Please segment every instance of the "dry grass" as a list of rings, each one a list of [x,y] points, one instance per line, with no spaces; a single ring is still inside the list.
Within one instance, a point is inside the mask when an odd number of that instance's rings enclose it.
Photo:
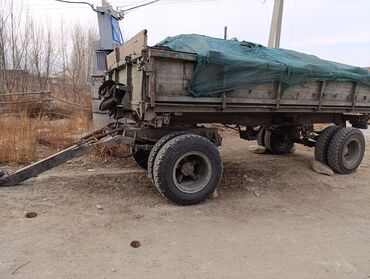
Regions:
[[[73,114],[68,118],[50,121],[47,117],[41,116],[34,118],[30,118],[24,113],[17,117],[11,116],[2,116],[0,120],[1,133],[0,134],[0,162],[26,164],[48,155],[54,152],[70,145],[84,134],[91,130],[91,119],[89,115],[83,114]]]

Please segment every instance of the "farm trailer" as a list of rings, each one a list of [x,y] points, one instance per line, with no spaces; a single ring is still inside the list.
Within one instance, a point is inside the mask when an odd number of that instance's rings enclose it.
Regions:
[[[110,132],[103,134],[111,137],[109,142],[124,143],[130,146],[133,158],[142,167],[147,169],[149,178],[163,196],[176,204],[183,205],[195,204],[204,201],[215,191],[221,180],[223,169],[222,159],[217,147],[221,145],[222,139],[214,125],[206,125],[217,123],[236,129],[243,140],[256,140],[272,154],[285,154],[290,153],[295,143],[315,147],[315,159],[328,165],[337,173],[347,174],[356,170],[362,161],[365,150],[365,141],[363,133],[355,128],[366,129],[370,111],[370,87],[351,81],[337,81],[327,80],[303,83],[284,88],[281,82],[277,81],[223,91],[208,97],[195,97],[189,93],[188,87],[197,65],[197,54],[147,46],[147,32],[144,30],[107,56],[107,69],[105,81],[100,91],[101,101],[99,108],[103,111],[108,111],[114,121],[111,125]],[[314,123],[327,123],[332,125],[320,132],[314,130]],[[351,127],[346,127],[347,123],[351,123]]]

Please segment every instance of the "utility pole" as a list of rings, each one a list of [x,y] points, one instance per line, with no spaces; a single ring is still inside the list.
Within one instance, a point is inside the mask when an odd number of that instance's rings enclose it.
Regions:
[[[274,5],[270,32],[268,44],[268,47],[279,48],[280,46],[280,41],[282,24],[283,12],[284,4],[284,0],[275,0]]]
[[[91,85],[93,104],[93,123],[94,129],[102,127],[111,122],[107,113],[108,112],[101,112],[99,109],[100,100],[98,91],[100,86],[102,85],[106,69],[106,56],[116,48],[124,43],[121,32],[119,22],[123,19],[126,12],[131,11],[157,2],[160,0],[154,0],[134,6],[125,10],[120,9],[116,10],[111,5],[108,0],[101,0],[101,6],[96,7],[92,4],[87,2],[71,0],[55,0],[55,1],[73,4],[85,4],[91,7],[93,11],[97,13],[99,32],[99,39],[93,43],[93,49],[94,51],[92,59]]]

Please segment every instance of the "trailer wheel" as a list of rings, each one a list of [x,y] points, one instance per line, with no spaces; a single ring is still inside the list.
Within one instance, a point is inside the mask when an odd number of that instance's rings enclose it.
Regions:
[[[335,126],[332,126],[325,128],[320,134],[316,142],[315,147],[314,153],[315,155],[315,160],[320,162],[324,164],[328,164],[328,160],[327,156],[329,145],[331,140],[335,134],[341,127]]]
[[[265,147],[273,154],[286,154],[290,153],[293,148],[294,144],[294,142],[293,138],[288,135],[282,135],[272,131],[266,130],[265,132],[264,141]]]
[[[346,128],[342,128],[337,131],[330,142],[328,150],[328,162],[330,167],[336,172],[342,174],[347,174],[351,173],[357,169],[361,163],[363,159],[365,151],[365,139],[363,134],[360,130],[348,127]]]
[[[160,150],[154,162],[153,174],[155,185],[163,196],[178,205],[189,205],[199,203],[210,197],[218,186],[221,180],[223,168],[221,156],[217,148],[212,142],[205,138],[194,134],[186,134],[174,138],[167,142]]]
[[[135,161],[141,168],[146,169],[148,168],[148,163],[149,151],[143,150],[140,149],[135,151],[134,149],[131,149],[132,156]]]
[[[265,128],[263,127],[261,127],[258,132],[257,137],[257,143],[260,147],[261,146],[265,147],[264,139],[265,133]]]
[[[177,132],[171,133],[163,137],[157,141],[150,152],[148,160],[148,176],[154,185],[153,169],[154,163],[154,162],[161,148],[170,140],[178,136],[183,135],[189,133],[185,131],[179,131],[181,132]]]

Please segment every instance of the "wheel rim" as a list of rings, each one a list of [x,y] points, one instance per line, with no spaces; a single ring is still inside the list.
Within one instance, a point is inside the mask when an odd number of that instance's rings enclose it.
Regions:
[[[173,169],[173,180],[176,187],[181,191],[185,193],[190,194],[198,192],[205,188],[209,182],[211,178],[212,170],[212,166],[210,161],[208,157],[204,154],[200,152],[195,151],[191,151],[182,155],[176,162]]]
[[[342,161],[346,168],[350,169],[357,165],[358,161],[361,156],[361,144],[357,138],[350,138],[345,144],[343,150],[342,157]]]
[[[290,142],[290,137],[281,135],[279,135],[277,143],[277,147],[282,149],[286,147],[290,144],[291,140]]]

